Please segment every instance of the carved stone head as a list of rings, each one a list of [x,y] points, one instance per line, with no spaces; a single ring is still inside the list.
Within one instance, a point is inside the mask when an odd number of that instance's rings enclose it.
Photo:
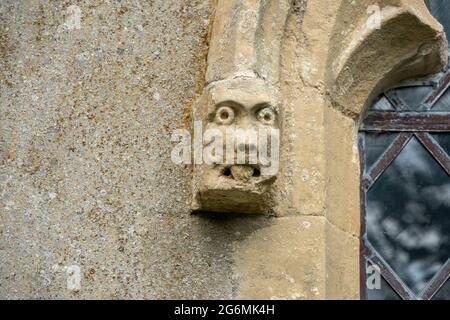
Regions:
[[[196,135],[203,132],[203,138],[195,150],[202,150],[202,155],[197,154],[198,159],[203,155],[203,164],[199,165],[197,160],[194,172],[194,209],[205,211],[260,213],[267,199],[266,191],[276,179],[279,167],[280,112],[280,98],[277,90],[261,79],[249,78],[217,81],[207,87],[195,110],[194,115]]]
[[[217,2],[216,13],[209,40],[208,62],[205,79],[207,84],[202,96],[194,107],[194,136],[199,136],[199,131],[204,131],[203,139],[195,142],[195,159],[193,191],[193,209],[204,211],[255,213],[268,212],[270,187],[277,178],[279,166],[278,158],[280,137],[281,115],[281,99],[276,87],[280,79],[280,52],[287,17],[291,7],[291,0],[257,1],[226,0]],[[199,165],[200,158],[206,161]]]

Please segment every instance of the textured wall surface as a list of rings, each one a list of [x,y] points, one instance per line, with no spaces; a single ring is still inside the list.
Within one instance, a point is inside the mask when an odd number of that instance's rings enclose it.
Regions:
[[[278,216],[219,214],[190,215],[192,168],[174,165],[170,159],[172,131],[191,126],[191,109],[204,87],[209,29],[218,0],[22,0],[0,0],[0,298],[63,299],[252,298],[319,299],[324,298],[359,298],[359,165],[356,144],[358,117],[369,97],[382,87],[395,68],[402,65],[419,74],[441,66],[442,31],[428,13],[421,0],[350,1],[293,0],[281,45],[280,85],[285,101],[281,176]],[[424,36],[410,40],[407,54],[399,54],[392,45],[383,46],[386,35],[394,33],[403,16],[412,19],[414,30]],[[367,31],[368,5],[386,4],[388,28]],[[78,266],[81,272],[81,288],[70,287],[71,271]],[[383,68],[370,68],[373,56],[392,62]],[[371,34],[375,34],[376,48],[371,50]]]
[[[208,32],[215,2],[206,0],[165,1],[2,1],[0,6],[1,128],[0,298],[226,298],[249,297],[274,298],[313,298],[323,296],[323,218],[294,217],[278,219],[264,216],[212,215],[190,215],[192,168],[174,166],[170,160],[172,130],[190,126],[190,110],[203,85],[205,76]],[[81,268],[81,290],[67,290],[68,271],[73,265]]]
[[[235,282],[231,266],[232,234],[215,221],[189,215],[191,169],[177,167],[170,162],[170,133],[184,123],[198,82],[202,80],[205,66],[206,37],[211,11],[209,0],[157,1],[31,1],[1,0],[0,5],[1,160],[0,265],[0,298],[209,298],[232,297]],[[65,266],[79,265],[83,274],[79,293],[66,290]]]

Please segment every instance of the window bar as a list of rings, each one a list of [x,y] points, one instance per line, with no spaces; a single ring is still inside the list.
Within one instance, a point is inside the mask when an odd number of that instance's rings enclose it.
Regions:
[[[422,300],[428,300],[432,299],[435,294],[443,287],[448,279],[449,279],[450,275],[450,259],[449,259],[441,270],[437,275],[432,281],[430,285],[425,289],[421,296]]]
[[[444,151],[436,140],[431,136],[427,133],[416,133],[415,135],[418,139],[423,145],[431,154],[435,159],[444,169],[449,176],[450,174],[450,158],[448,154]]]
[[[412,137],[413,133],[400,133],[391,145],[369,171],[368,173],[364,175],[362,183],[366,190],[369,190],[370,188],[376,181],[386,169],[395,159],[400,153]]]

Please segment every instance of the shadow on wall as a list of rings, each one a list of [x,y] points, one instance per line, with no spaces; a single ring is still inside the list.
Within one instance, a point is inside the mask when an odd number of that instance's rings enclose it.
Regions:
[[[197,218],[203,225],[202,231],[205,237],[211,237],[211,235],[215,235],[219,239],[232,239],[232,241],[241,241],[245,239],[257,230],[268,227],[272,224],[273,217],[261,215],[249,215],[234,213],[211,213],[204,212],[192,214],[192,217]]]
[[[266,216],[252,216],[228,213],[202,213],[187,215],[176,213],[161,214],[157,219],[158,223],[150,223],[155,216],[149,215],[145,218],[150,220],[144,224],[153,226],[142,238],[142,250],[139,254],[139,260],[142,264],[142,269],[148,276],[140,289],[148,299],[211,299],[234,299],[240,296],[242,278],[245,276],[237,266],[237,258],[241,243],[247,240],[252,234],[272,225],[274,219]]]

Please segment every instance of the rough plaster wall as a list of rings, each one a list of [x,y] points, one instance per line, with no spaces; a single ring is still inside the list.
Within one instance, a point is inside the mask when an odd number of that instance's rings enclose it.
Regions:
[[[207,29],[212,9],[208,0],[96,1],[32,1],[0,0],[1,165],[0,170],[1,201],[0,214],[0,298],[229,298],[235,294],[237,281],[233,271],[233,241],[246,234],[233,229],[233,220],[227,221],[230,229],[215,220],[189,216],[191,168],[177,167],[170,162],[170,133],[184,123],[189,105],[196,95],[195,88],[204,76]],[[82,271],[81,290],[77,292],[67,291],[65,266],[79,265]]]
[[[296,298],[324,298],[323,268],[324,218],[303,216],[280,218],[227,215],[189,215],[191,169],[173,165],[170,160],[170,135],[173,130],[190,124],[190,107],[203,85],[208,28],[215,1],[203,0],[166,1],[10,1],[0,0],[1,105],[0,298]],[[68,291],[66,266],[81,266],[81,290]]]
[[[191,168],[175,166],[170,161],[170,137],[172,130],[190,125],[190,108],[203,87],[209,25],[216,0],[96,1],[0,0],[0,298],[306,298],[358,298],[358,192],[349,193],[340,182],[347,181],[356,192],[359,179],[353,141],[355,124],[330,106],[326,94],[328,43],[341,1],[297,1],[288,22],[282,62],[283,93],[286,99],[286,115],[290,121],[284,147],[284,174],[289,177],[282,194],[281,217],[226,215],[190,215]],[[81,266],[81,290],[68,291],[66,266]],[[329,196],[333,188],[344,191],[346,196]],[[327,159],[338,160],[335,167],[326,164]]]

